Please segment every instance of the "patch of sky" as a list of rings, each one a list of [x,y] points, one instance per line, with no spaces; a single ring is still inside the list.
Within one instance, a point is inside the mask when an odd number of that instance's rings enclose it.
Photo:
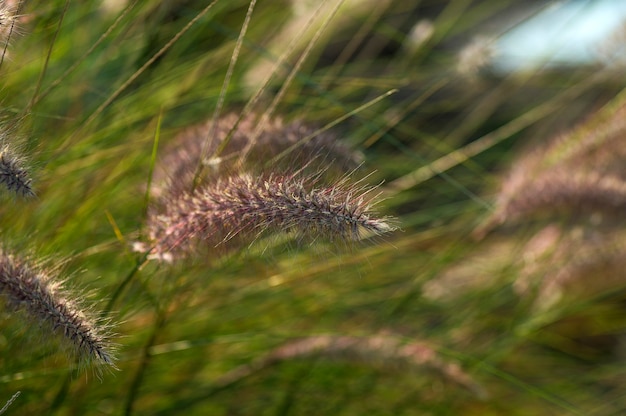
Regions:
[[[569,0],[555,3],[503,35],[496,41],[492,63],[495,69],[506,72],[524,69],[536,69],[542,67],[590,64],[625,56],[626,34],[626,0]]]

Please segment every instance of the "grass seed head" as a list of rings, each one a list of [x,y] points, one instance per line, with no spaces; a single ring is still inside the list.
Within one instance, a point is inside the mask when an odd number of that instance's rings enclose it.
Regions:
[[[450,381],[466,388],[480,398],[488,398],[488,392],[456,363],[446,359],[425,343],[416,341],[410,342],[405,342],[399,337],[386,334],[374,336],[361,337],[338,335],[319,335],[294,340],[284,344],[249,364],[237,368],[219,378],[216,384],[223,386],[231,384],[254,373],[285,361],[315,358],[364,363],[368,365],[403,371],[413,369],[422,372],[426,368]]]
[[[187,193],[170,202],[163,213],[152,215],[149,221],[149,232],[153,246],[152,251],[158,258],[189,251],[193,242],[200,240],[212,246],[216,246],[236,238],[250,241],[265,233],[295,232],[298,238],[313,241],[320,239],[336,242],[349,242],[359,240],[363,234],[368,232],[377,235],[388,233],[394,230],[388,219],[375,217],[372,210],[374,196],[370,195],[372,189],[348,185],[342,181],[336,185],[316,187],[315,178],[293,175],[252,175],[244,174],[229,177],[192,193]]]
[[[558,135],[546,145],[533,149],[518,159],[505,179],[497,196],[496,209],[489,219],[476,232],[476,236],[482,236],[491,229],[505,223],[517,223],[541,215],[554,217],[554,213],[561,217],[564,213],[573,218],[597,214],[605,218],[623,218],[626,201],[626,165],[624,161],[626,154],[626,107],[621,107],[608,114],[600,113],[587,122],[565,134]]]
[[[52,278],[48,272],[40,267],[29,264],[26,259],[0,249],[0,294],[4,299],[8,307],[21,311],[35,324],[61,337],[66,345],[84,362],[94,361],[113,366],[114,360],[109,341],[109,336],[102,321],[95,318],[81,304],[77,297],[73,297],[63,286],[61,282]]]
[[[196,178],[196,184],[207,184],[242,170],[238,165],[241,152],[249,146],[249,155],[243,167],[246,172],[261,171],[270,162],[272,169],[292,168],[294,166],[306,166],[313,170],[344,174],[357,167],[362,160],[362,155],[342,144],[336,136],[328,131],[312,136],[318,129],[300,121],[287,122],[280,118],[269,120],[256,138],[255,135],[258,124],[258,116],[254,114],[246,115],[237,125],[238,115],[233,113],[218,119],[214,125],[211,120],[188,128],[177,136],[172,146],[165,150],[165,155],[156,166],[151,193],[157,197],[179,195],[192,189]],[[201,177],[195,178],[199,165],[202,165]],[[221,153],[216,153],[222,145]],[[231,132],[237,123],[236,129]]]

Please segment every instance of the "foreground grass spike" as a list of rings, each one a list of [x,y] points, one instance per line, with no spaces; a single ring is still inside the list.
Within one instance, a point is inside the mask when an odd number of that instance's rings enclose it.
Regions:
[[[8,190],[22,196],[35,196],[31,185],[32,181],[28,172],[22,165],[21,161],[9,150],[7,146],[5,146],[0,149],[0,183],[4,184]]]
[[[249,145],[258,123],[258,115],[250,114],[242,119],[226,144],[224,142],[237,122],[239,115],[232,113],[222,117],[216,121],[215,125],[210,121],[187,128],[175,138],[173,144],[166,149],[162,160],[156,164],[151,194],[158,197],[176,195],[189,191],[193,187],[194,179],[200,164],[204,164],[203,174],[196,183],[204,184],[212,182],[217,178],[228,176],[238,170],[235,166],[238,161],[240,152]],[[300,121],[286,122],[277,116],[268,122],[260,136],[254,141],[245,165],[245,171],[257,170],[284,151],[289,151],[288,155],[279,160],[272,161],[272,168],[284,168],[309,164],[312,169],[321,167],[339,175],[349,172],[358,166],[363,157],[359,152],[353,151],[341,143],[335,135],[327,131],[313,136],[317,129]],[[225,145],[219,155],[214,155],[221,145]],[[203,150],[207,159],[201,159]]]
[[[43,327],[47,326],[52,333],[61,335],[69,349],[74,351],[78,357],[86,362],[95,361],[113,366],[114,362],[107,335],[103,328],[102,322],[90,316],[80,305],[77,301],[71,299],[67,291],[44,270],[38,267],[28,264],[26,260],[0,249],[0,294],[4,299],[7,306],[22,311],[36,324]]]
[[[398,337],[390,335],[362,337],[330,335],[319,335],[300,339],[286,343],[264,356],[248,364],[236,368],[218,379],[215,384],[220,387],[232,384],[255,373],[285,361],[310,358],[322,358],[356,362],[403,371],[413,369],[422,370],[426,368],[438,373],[446,379],[466,388],[478,397],[482,399],[489,397],[487,391],[457,364],[446,360],[442,357],[432,348],[421,342],[405,342]]]
[[[253,239],[265,231],[273,232],[294,231],[302,238],[314,240],[320,238],[332,241],[348,242],[358,240],[364,232],[380,235],[394,230],[386,218],[373,218],[371,211],[374,196],[368,195],[373,188],[348,185],[343,180],[334,186],[315,188],[315,178],[293,175],[262,175],[254,176],[245,174],[231,177],[192,193],[188,193],[170,202],[164,215],[153,215],[150,219],[149,228],[153,246],[153,253],[156,257],[166,259],[188,250],[192,241],[199,239],[216,246],[235,237]]]

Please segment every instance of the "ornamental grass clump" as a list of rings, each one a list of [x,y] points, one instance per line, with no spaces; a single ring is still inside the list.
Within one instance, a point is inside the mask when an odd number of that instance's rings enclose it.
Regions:
[[[252,241],[264,233],[295,232],[298,238],[311,241],[321,239],[337,242],[347,242],[359,240],[366,232],[376,235],[387,233],[394,229],[387,218],[377,218],[372,211],[376,196],[372,194],[373,188],[360,185],[351,185],[345,180],[329,186],[318,185],[315,178],[295,174],[235,175],[193,192],[187,193],[170,202],[163,214],[150,216],[148,227],[151,244],[151,254],[161,259],[173,259],[190,250],[195,242],[201,241],[212,247],[227,243],[234,239]]]
[[[5,250],[0,250],[0,294],[7,307],[23,312],[28,319],[35,326],[39,326],[50,333],[58,335],[64,340],[63,344],[77,356],[81,362],[93,362],[114,366],[114,359],[109,341],[110,335],[104,322],[89,313],[76,298],[72,296],[64,287],[62,283],[52,277],[49,272],[38,266],[30,264],[26,259]]]

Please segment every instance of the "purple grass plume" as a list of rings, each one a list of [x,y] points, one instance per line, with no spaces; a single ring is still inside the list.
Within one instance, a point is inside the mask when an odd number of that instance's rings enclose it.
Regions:
[[[534,213],[548,212],[552,213],[565,214],[569,216],[601,213],[605,215],[623,216],[626,211],[626,181],[618,176],[609,174],[601,175],[595,172],[579,172],[555,171],[549,175],[545,175],[528,184],[524,190],[501,205],[499,210],[492,220],[494,224],[502,223],[530,216]]]
[[[517,223],[538,217],[563,219],[565,214],[568,219],[593,216],[608,221],[616,219],[618,224],[623,220],[626,206],[626,139],[626,106],[609,113],[599,113],[585,123],[568,133],[557,136],[546,145],[540,146],[530,151],[516,161],[507,177],[503,180],[501,188],[497,196],[496,208],[490,218],[474,232],[476,237],[482,238],[491,230],[503,224]]]
[[[251,172],[263,171],[266,164],[270,163],[273,169],[293,168],[293,166],[307,166],[310,170],[318,172],[323,171],[340,176],[354,170],[362,162],[363,156],[340,142],[336,136],[328,131],[316,134],[317,128],[299,121],[286,122],[279,117],[269,120],[258,137],[254,138],[259,116],[255,114],[249,114],[242,119],[233,131],[238,119],[238,114],[231,113],[218,119],[215,124],[210,120],[206,122],[187,128],[176,137],[171,145],[165,149],[163,158],[156,164],[152,183],[151,194],[158,198],[176,196],[189,191],[194,187],[194,183],[201,186],[242,171]],[[238,165],[241,153],[246,147],[250,151],[243,167]],[[203,166],[198,178],[198,166]],[[222,145],[221,153],[215,154]],[[285,151],[284,157],[279,156]]]
[[[61,283],[53,279],[45,270],[30,264],[25,260],[4,250],[0,250],[0,294],[4,299],[7,306],[18,311],[22,311],[35,326],[48,329],[51,333],[59,335],[64,341],[63,345],[67,346],[83,362],[95,362],[115,366],[106,326],[102,321],[93,317],[82,307],[78,301],[73,299]]]
[[[376,218],[372,210],[377,195],[371,195],[374,188],[347,184],[345,179],[332,186],[317,186],[315,178],[298,174],[289,175],[267,174],[255,175],[241,174],[224,179],[191,193],[185,194],[167,204],[165,213],[151,215],[148,223],[152,256],[157,258],[169,260],[188,252],[194,242],[201,241],[211,246],[217,246],[236,238],[252,241],[263,233],[295,232],[300,239],[314,240],[321,239],[333,242],[347,242],[359,240],[366,233],[381,235],[395,230],[387,218]]]
[[[243,365],[225,374],[217,380],[215,384],[221,387],[233,384],[253,374],[280,363],[299,359],[316,358],[363,363],[373,366],[404,371],[414,370],[421,371],[427,369],[439,374],[445,379],[467,389],[483,400],[488,397],[488,392],[456,363],[445,359],[431,347],[422,342],[406,342],[397,336],[389,335],[381,335],[364,337],[329,335],[318,335],[299,339],[289,342],[277,348],[249,364]]]

